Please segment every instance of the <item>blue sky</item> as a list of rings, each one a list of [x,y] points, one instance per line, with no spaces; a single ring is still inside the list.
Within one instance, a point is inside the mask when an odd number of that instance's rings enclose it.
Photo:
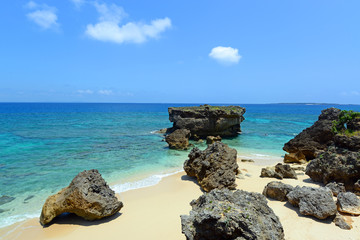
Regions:
[[[214,1],[209,0],[187,1],[158,1],[114,0],[110,1],[64,0],[60,1],[50,0],[22,1],[3,1],[0,11],[0,55],[0,102],[116,102],[201,103],[266,103],[289,102],[320,102],[360,104],[360,1],[304,0],[284,1],[277,0],[249,1],[234,0]]]

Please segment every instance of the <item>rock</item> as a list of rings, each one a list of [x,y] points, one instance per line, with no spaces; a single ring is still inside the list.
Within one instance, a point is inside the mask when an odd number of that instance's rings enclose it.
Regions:
[[[207,144],[213,144],[215,142],[221,142],[222,138],[219,136],[213,137],[215,136],[207,136],[206,141]]]
[[[355,118],[351,120],[347,123],[347,128],[353,131],[360,131],[360,117],[356,117],[358,118]]]
[[[360,179],[356,181],[354,185],[354,190],[356,191],[360,191]]]
[[[360,215],[360,200],[354,193],[348,192],[344,192],[346,193],[339,193],[337,197],[337,203],[338,211],[340,212],[349,214],[354,215]]]
[[[191,132],[191,136],[197,135],[200,138],[205,138],[209,136],[231,137],[236,136],[241,132],[240,124],[244,119],[243,115],[246,109],[239,106],[218,106],[202,105],[198,107],[172,107],[168,109],[169,115],[169,119],[173,124],[173,129],[189,129]]]
[[[346,191],[345,187],[343,183],[331,182],[329,183],[328,183],[325,187],[329,188],[332,192],[334,196],[336,196],[340,193],[342,192],[346,192]]]
[[[319,151],[326,150],[329,145],[333,142],[334,134],[332,130],[333,122],[334,120],[338,120],[341,110],[334,108],[330,108],[323,110],[317,121],[310,127],[304,130],[293,139],[288,142],[284,145],[283,150],[293,155],[286,157],[288,163],[292,159],[296,160],[295,162],[302,160],[304,155],[306,160],[310,160],[314,159]]]
[[[188,148],[189,144],[190,131],[186,129],[178,129],[173,132],[165,137],[166,142],[169,144],[169,148],[174,149],[183,150]]]
[[[306,174],[314,181],[321,182],[325,184],[329,183],[334,181],[340,183],[344,183],[346,190],[353,190],[355,182],[360,178],[360,153],[337,148],[331,146],[327,151],[320,155],[309,163],[306,168]]]
[[[10,202],[14,200],[15,198],[16,197],[6,196],[8,195],[4,195],[0,197],[0,205],[2,205]]]
[[[351,223],[349,223],[345,220],[343,216],[342,216],[338,213],[337,212],[336,216],[333,221],[335,224],[337,226],[342,229],[346,230],[350,230],[352,227]]]
[[[66,212],[73,213],[87,220],[95,220],[110,216],[118,212],[123,207],[123,203],[118,200],[115,195],[115,192],[109,188],[109,187],[98,171],[93,169],[94,170],[84,171],[78,174],[72,181],[69,186],[63,189],[56,194],[49,197],[44,204],[40,218],[41,225],[45,225],[49,223],[57,216]]]
[[[359,151],[360,149],[360,136],[349,136],[341,134],[337,134],[334,138],[335,145],[336,147],[341,148],[347,149],[351,151]]]
[[[251,159],[241,159],[241,162],[247,162],[254,163],[255,161]]]
[[[305,167],[297,166],[299,167],[292,167],[293,170],[298,171],[303,171],[304,172],[305,171]]]
[[[297,179],[297,176],[295,172],[291,167],[291,166],[287,164],[283,164],[279,163],[275,166],[275,172],[276,172],[283,176],[283,178],[290,178]]]
[[[267,177],[272,178],[283,179],[283,176],[275,171],[275,167],[266,167],[261,169],[261,173],[260,177]]]
[[[240,190],[233,192],[227,189],[219,190],[216,189],[199,197],[198,199],[191,202],[192,210],[189,215],[181,215],[182,233],[185,234],[187,240],[242,240],[253,239],[284,240],[284,235],[283,228],[278,218],[267,204],[265,197],[257,193],[252,193]]]
[[[337,212],[336,205],[332,197],[332,193],[330,189],[324,187],[316,188],[306,187],[302,187],[296,186],[293,191],[287,194],[288,201],[294,206],[298,206],[301,214],[313,216],[319,219],[325,219],[330,216],[334,216]]]
[[[263,191],[263,195],[269,198],[270,198],[281,201],[286,201],[287,199],[286,195],[294,189],[291,185],[285,184],[281,182],[277,181],[272,181],[266,185]]]
[[[161,129],[157,131],[155,131],[155,133],[160,134],[167,134],[169,130],[168,128],[164,128],[162,129]]]
[[[195,133],[192,137],[193,140],[196,141],[203,140],[196,134]]]
[[[203,190],[208,192],[213,189],[216,188],[220,189],[224,188],[235,189],[236,185],[235,183],[236,175],[239,173],[237,161],[236,162],[237,151],[229,147],[225,144],[221,142],[214,142],[216,143],[209,145],[203,152],[197,148],[192,149],[189,155],[188,154],[189,159],[184,162],[184,169],[188,176],[197,178],[199,184],[203,189]]]
[[[292,178],[297,179],[297,176],[295,172],[290,166],[290,165],[278,163],[275,167],[270,167],[262,168],[260,177],[267,177],[280,179],[287,178]]]
[[[300,152],[292,153],[285,154],[284,159],[284,163],[298,163],[302,164],[307,162],[305,155],[303,153],[299,151]]]

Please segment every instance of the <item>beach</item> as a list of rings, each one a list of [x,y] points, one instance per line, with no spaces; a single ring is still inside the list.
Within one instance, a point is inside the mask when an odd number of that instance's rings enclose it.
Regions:
[[[5,228],[0,229],[0,235],[3,240],[18,239],[70,239],[134,239],[165,239],[184,240],[185,236],[181,232],[181,226],[180,215],[188,215],[191,208],[189,203],[200,196],[202,192],[194,179],[187,177],[184,171],[161,179],[159,184],[149,187],[127,191],[117,196],[125,204],[118,215],[105,219],[91,222],[85,221],[73,215],[59,218],[46,228],[42,227],[37,218],[24,221]],[[298,210],[288,203],[268,199],[268,204],[279,218],[284,230],[286,240],[311,239],[327,239],[331,240],[342,239],[355,240],[359,239],[360,222],[359,217],[345,216],[353,221],[351,230],[343,230],[339,228],[329,219],[320,221],[314,218],[301,215]],[[239,166],[245,178],[236,180],[237,189],[261,193],[268,182],[278,180],[271,178],[259,178],[262,166],[255,163],[246,163],[238,161]],[[282,182],[292,185],[319,187],[319,183],[313,183],[307,175],[298,175],[298,179],[283,179]]]

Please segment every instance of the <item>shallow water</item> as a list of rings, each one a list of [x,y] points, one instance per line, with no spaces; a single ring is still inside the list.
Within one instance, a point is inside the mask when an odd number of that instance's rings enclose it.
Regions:
[[[53,194],[69,184],[77,173],[86,169],[97,168],[108,182],[117,184],[112,186],[118,192],[151,185],[159,182],[167,174],[181,170],[183,162],[187,157],[188,151],[181,151],[169,150],[166,143],[162,141],[162,136],[154,133],[155,130],[171,126],[168,117],[167,108],[171,106],[183,106],[192,104],[75,104],[47,103],[0,103],[0,196],[5,195],[16,199],[0,205],[0,227],[8,225],[14,222],[39,215],[41,207],[48,195]],[[230,146],[236,148],[242,156],[255,159],[260,158],[278,158],[285,154],[282,150],[283,144],[314,122],[322,110],[331,106],[327,105],[296,105],[284,104],[250,105],[243,104],[247,111],[245,115],[246,120],[241,124],[242,134],[235,138],[223,140]],[[339,105],[338,108],[360,110],[360,106]],[[196,146],[203,148],[207,147],[204,143]]]

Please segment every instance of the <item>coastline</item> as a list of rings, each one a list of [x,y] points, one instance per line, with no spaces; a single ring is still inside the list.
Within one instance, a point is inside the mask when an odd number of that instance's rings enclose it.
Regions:
[[[119,214],[109,218],[92,222],[87,222],[73,215],[57,219],[51,226],[44,228],[40,225],[37,217],[0,229],[0,238],[5,240],[14,239],[77,239],[81,238],[92,239],[102,238],[113,239],[185,239],[181,231],[180,215],[187,215],[191,209],[189,203],[200,196],[202,192],[194,180],[188,177],[182,171],[165,177],[156,185],[126,191],[117,195],[124,205]],[[280,219],[285,232],[285,239],[293,240],[302,239],[316,240],[321,236],[327,239],[333,240],[341,238],[354,240],[358,239],[358,233],[360,229],[360,221],[357,217],[345,216],[353,221],[353,230],[343,230],[335,226],[330,219],[319,221],[311,217],[301,216],[297,209],[285,202],[274,201],[268,198],[268,204]],[[239,161],[238,163],[241,171],[246,174],[245,179],[237,179],[238,189],[255,192],[262,193],[264,187],[268,182],[278,180],[271,178],[259,178],[262,166],[255,163],[246,163]],[[291,179],[280,180],[290,185],[311,186],[316,187],[320,185],[311,181],[307,175],[298,175],[299,180]]]

